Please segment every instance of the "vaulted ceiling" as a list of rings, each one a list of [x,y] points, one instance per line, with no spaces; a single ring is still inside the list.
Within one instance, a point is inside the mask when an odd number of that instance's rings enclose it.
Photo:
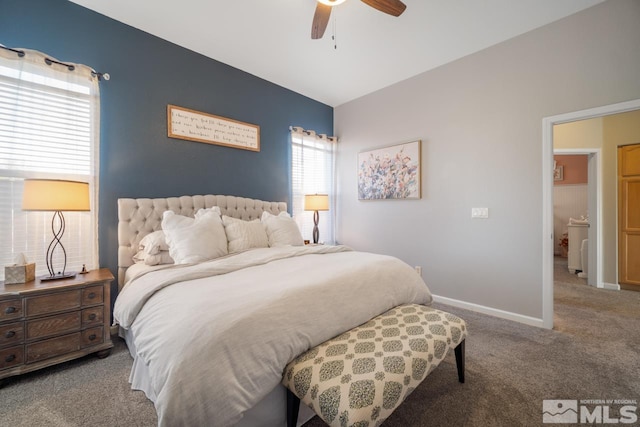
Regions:
[[[357,0],[349,0],[334,8],[324,37],[319,40],[311,40],[311,24],[316,4],[316,0],[238,0],[232,1],[210,0],[70,0],[76,3],[129,25],[329,105],[336,106],[478,51],[595,5],[604,0],[403,0],[408,9],[398,18],[380,12]]]

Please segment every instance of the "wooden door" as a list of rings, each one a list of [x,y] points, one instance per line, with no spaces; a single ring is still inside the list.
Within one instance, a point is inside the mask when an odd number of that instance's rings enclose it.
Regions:
[[[622,288],[640,291],[640,144],[618,147],[618,204],[619,220],[618,224],[619,232],[619,282]]]

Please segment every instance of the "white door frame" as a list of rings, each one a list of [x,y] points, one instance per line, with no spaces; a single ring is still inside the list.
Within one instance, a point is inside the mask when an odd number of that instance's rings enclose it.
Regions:
[[[543,328],[553,329],[553,250],[554,246],[553,223],[553,125],[588,119],[640,109],[640,99],[630,101],[543,118],[542,125],[542,205],[543,209],[542,216],[542,283]],[[602,275],[602,269],[598,264],[598,276]],[[601,238],[597,244],[601,245]],[[602,216],[598,215],[599,221]]]

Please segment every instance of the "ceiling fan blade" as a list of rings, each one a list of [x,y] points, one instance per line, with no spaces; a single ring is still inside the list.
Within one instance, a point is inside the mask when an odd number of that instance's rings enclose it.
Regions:
[[[380,11],[396,17],[400,16],[406,9],[406,5],[402,1],[398,0],[361,0],[366,4]]]
[[[322,38],[328,23],[330,16],[332,7],[321,3],[318,1],[313,19],[311,33],[311,39],[318,39]]]

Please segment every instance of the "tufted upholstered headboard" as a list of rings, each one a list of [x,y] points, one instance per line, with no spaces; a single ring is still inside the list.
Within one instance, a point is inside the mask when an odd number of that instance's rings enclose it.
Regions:
[[[133,257],[138,250],[140,240],[149,233],[161,229],[162,213],[170,209],[177,214],[193,217],[199,209],[218,206],[224,215],[245,220],[259,219],[265,210],[275,215],[287,210],[286,202],[268,202],[252,199],[232,196],[214,195],[195,195],[189,196],[150,199],[145,197],[136,199],[126,198],[118,199],[118,283],[119,289],[123,286],[126,269],[133,264]]]

